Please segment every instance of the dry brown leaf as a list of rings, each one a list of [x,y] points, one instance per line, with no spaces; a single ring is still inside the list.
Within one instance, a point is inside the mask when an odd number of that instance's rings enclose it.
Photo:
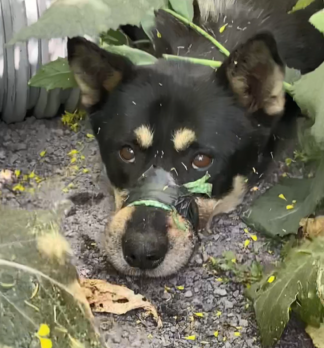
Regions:
[[[306,329],[307,334],[311,337],[312,340],[315,347],[318,348],[324,348],[324,324],[323,324],[318,328],[316,328],[311,326],[307,326]]]
[[[159,328],[162,326],[162,322],[157,312],[156,308],[141,295],[140,294],[136,294],[131,290],[123,286],[111,284],[103,280],[95,279],[81,279],[80,282],[89,303],[94,312],[106,312],[119,315],[124,314],[132,310],[142,308],[152,314]]]
[[[320,236],[324,236],[324,216],[317,216],[319,217],[305,218],[301,219],[300,224],[302,235],[304,237],[310,238],[314,238]]]

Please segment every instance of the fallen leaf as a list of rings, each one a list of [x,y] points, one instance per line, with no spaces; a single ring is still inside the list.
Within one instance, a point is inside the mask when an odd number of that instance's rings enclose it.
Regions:
[[[131,290],[123,286],[111,284],[103,280],[95,279],[81,279],[81,285],[83,288],[88,301],[94,312],[105,312],[119,315],[124,314],[132,310],[142,308],[151,314],[152,314],[159,328],[163,325],[155,307],[140,294],[136,294]]]
[[[321,235],[324,236],[324,216],[317,216],[319,217],[311,218],[305,218],[301,219],[300,224],[300,225],[302,232],[303,237],[312,238],[313,238],[317,237]]]

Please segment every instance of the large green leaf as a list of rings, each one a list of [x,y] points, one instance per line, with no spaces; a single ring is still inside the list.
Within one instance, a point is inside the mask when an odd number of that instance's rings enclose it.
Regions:
[[[317,12],[318,13],[313,14],[309,20],[311,24],[315,26],[320,32],[324,33],[324,9]]]
[[[145,65],[154,64],[157,60],[157,58],[150,54],[144,51],[124,45],[119,46],[109,45],[103,43],[102,48],[110,52],[124,56],[125,56],[131,60],[135,65]]]
[[[324,308],[317,295],[317,286],[316,282],[319,268],[324,265],[324,238],[320,237],[312,241],[306,241],[300,247],[292,249],[282,264],[274,271],[260,282],[255,284],[247,291],[247,295],[253,300],[256,316],[264,346],[269,347],[275,344],[280,338],[284,329],[290,318],[290,310],[293,306],[294,309],[298,308],[298,312],[305,321],[309,324],[319,326],[324,314]]]
[[[58,58],[58,59],[45,65],[38,71],[36,75],[33,76],[29,82],[29,85],[35,87],[41,87],[47,90],[51,90],[56,88],[60,88],[65,89],[77,87],[77,84],[75,80],[74,76],[69,67],[68,61],[64,58]]]
[[[68,244],[60,232],[59,228],[64,206],[59,206],[57,210],[51,211],[42,210],[34,211],[14,210],[0,206],[0,346],[13,348],[32,347],[50,347],[52,341],[53,347],[73,347],[96,348],[103,347],[97,330],[93,324],[93,318],[89,306],[77,280],[77,271],[71,263],[72,255]]]
[[[175,11],[190,21],[192,21],[194,15],[193,0],[169,0],[170,4],[174,11]]]
[[[323,99],[324,91],[324,63],[314,71],[305,75],[293,85],[292,91],[294,99],[301,109],[301,111],[314,123],[310,129],[309,136],[313,137],[314,141],[320,149],[324,150],[324,97]]]
[[[322,155],[315,177],[311,179],[291,179],[285,178],[277,185],[270,189],[253,203],[249,211],[245,212],[242,217],[248,225],[272,237],[277,236],[284,236],[288,234],[296,234],[298,229],[300,220],[305,217],[315,212],[322,205],[324,196],[324,157]],[[296,201],[293,209],[287,209],[287,205],[292,205],[292,201]],[[287,200],[279,199],[279,195],[283,195]]]
[[[158,9],[167,4],[167,0],[121,0],[78,0],[57,0],[44,13],[38,21],[23,29],[15,35],[9,44],[13,44],[20,41],[25,41],[31,38],[46,39],[65,37],[71,37],[87,35],[92,36],[96,36],[102,32],[106,32],[109,29],[116,29],[121,25],[130,24],[135,25],[139,25],[142,18],[149,10]]]

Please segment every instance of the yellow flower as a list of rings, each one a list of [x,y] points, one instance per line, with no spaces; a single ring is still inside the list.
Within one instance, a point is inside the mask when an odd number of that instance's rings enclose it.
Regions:
[[[21,171],[20,170],[15,170],[15,175],[17,179],[20,175],[21,173]]]
[[[272,283],[275,279],[275,276],[270,276],[268,280],[268,283]]]
[[[249,246],[248,245],[250,244],[250,241],[249,240],[245,240],[244,245],[245,248]]]
[[[219,332],[217,331],[215,331],[214,334],[215,337],[217,338],[219,334]]]
[[[18,184],[13,187],[13,191],[18,191],[22,192],[26,190],[25,189],[23,185],[19,184]]]
[[[191,340],[192,341],[196,340],[196,336],[194,335],[190,336],[185,337],[186,340]]]
[[[177,289],[180,290],[184,290],[184,286],[177,286]]]
[[[41,152],[40,153],[40,157],[44,157],[46,154],[46,150],[45,150]]]

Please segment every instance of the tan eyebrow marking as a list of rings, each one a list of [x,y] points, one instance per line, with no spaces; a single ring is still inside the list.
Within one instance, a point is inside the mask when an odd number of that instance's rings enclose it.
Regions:
[[[182,151],[186,149],[197,139],[194,131],[187,128],[183,128],[178,130],[174,133],[172,140],[174,144],[174,147],[177,152]]]
[[[150,127],[145,125],[139,126],[141,127],[136,128],[134,132],[137,140],[141,148],[146,149],[153,145],[153,136],[154,134]]]

